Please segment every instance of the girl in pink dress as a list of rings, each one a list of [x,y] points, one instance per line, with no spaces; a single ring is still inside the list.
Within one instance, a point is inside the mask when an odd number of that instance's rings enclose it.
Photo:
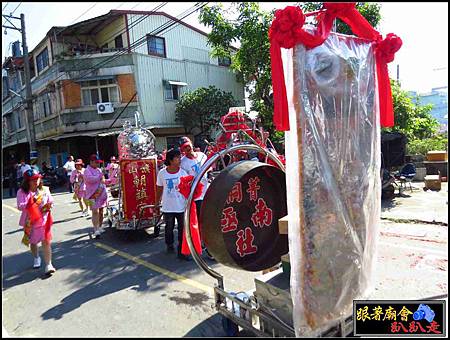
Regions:
[[[83,216],[88,216],[88,209],[87,204],[85,208],[84,203],[84,191],[83,180],[84,182],[83,176],[85,169],[83,168],[84,164],[81,158],[76,160],[75,165],[76,170],[72,171],[70,178],[70,182],[73,186],[74,192],[74,196],[78,200],[82,213]]]
[[[23,245],[29,246],[34,259],[34,263],[33,268],[39,268],[41,265],[41,260],[38,249],[38,245],[41,241],[44,253],[44,260],[46,265],[45,270],[46,274],[51,274],[56,271],[51,262],[51,240],[52,238],[51,229],[53,222],[50,210],[53,204],[53,199],[48,187],[44,187],[41,181],[42,176],[35,170],[29,169],[24,172],[24,177],[22,185],[17,194],[17,208],[22,211],[18,224],[24,228],[24,235],[22,241]]]
[[[107,166],[106,169],[108,172],[108,179],[106,180],[106,184],[109,185],[113,186],[118,184],[119,182],[119,165],[114,155],[110,158],[110,162]]]
[[[105,183],[105,179],[102,172],[98,165],[103,162],[95,154],[90,156],[90,163],[85,170],[83,176],[84,180],[83,185],[84,196],[86,204],[91,208],[92,214],[92,220],[94,231],[94,235],[97,239],[103,231],[101,227],[103,222],[103,209],[107,204],[107,192]]]

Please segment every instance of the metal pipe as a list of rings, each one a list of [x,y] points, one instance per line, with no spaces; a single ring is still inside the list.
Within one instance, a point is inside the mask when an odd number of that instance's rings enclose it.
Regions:
[[[208,170],[219,158],[223,158],[224,155],[240,150],[263,152],[270,158],[285,172],[285,168],[283,164],[276,155],[258,145],[243,144],[243,145],[232,146],[217,153],[204,163],[196,177],[194,179],[189,196],[186,202],[186,207],[184,215],[184,228],[189,249],[196,264],[208,274],[218,280],[218,286],[223,289],[223,276],[211,268],[197,253],[192,240],[190,228],[190,223],[191,203],[193,199],[194,193],[199,183]]]

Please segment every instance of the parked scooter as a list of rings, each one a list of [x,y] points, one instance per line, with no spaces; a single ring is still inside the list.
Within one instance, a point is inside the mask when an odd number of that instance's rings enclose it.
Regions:
[[[57,185],[57,179],[56,172],[53,167],[49,166],[44,170],[42,172],[43,180],[43,184],[51,189],[54,189]]]

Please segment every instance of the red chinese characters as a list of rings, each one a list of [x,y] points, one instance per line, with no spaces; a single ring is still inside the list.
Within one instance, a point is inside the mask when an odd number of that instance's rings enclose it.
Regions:
[[[264,199],[260,198],[259,197],[256,207],[255,206],[256,210],[252,215],[251,219],[255,227],[259,227],[261,228],[265,226],[270,226],[272,223],[273,214],[272,209],[268,208],[266,203]]]
[[[404,326],[402,322],[393,322],[391,325],[391,332],[394,333],[400,333],[398,332],[403,331],[403,333],[408,333],[408,329]]]
[[[430,333],[441,334],[441,330],[440,332],[438,329],[440,325],[437,322],[433,321],[432,321],[429,326],[426,326],[427,330],[428,329],[427,333]]]
[[[236,242],[237,252],[240,256],[241,257],[256,253],[258,251],[258,247],[257,246],[253,244],[254,238],[254,236],[251,228],[247,227],[246,226],[245,231],[240,229],[237,233],[238,238]]]
[[[260,188],[261,187],[257,184],[261,181],[260,180],[258,177],[252,177],[254,178],[250,178],[248,182],[248,186],[249,186],[246,192],[250,194],[250,198],[249,196],[250,201],[256,201],[258,197],[258,191]]]
[[[229,208],[225,208],[222,212],[224,217],[221,220],[221,222],[222,232],[225,233],[236,230],[237,228],[238,222],[236,214],[233,207],[227,207]]]
[[[228,196],[227,201],[226,199],[226,204],[231,204],[229,203],[236,202],[241,203],[242,201],[243,196],[242,195],[242,184],[241,182],[237,182],[233,187],[231,191]]]
[[[411,321],[409,327],[409,331],[410,333],[414,333],[418,331],[420,329],[421,332],[423,333],[427,332],[426,331],[418,321]]]

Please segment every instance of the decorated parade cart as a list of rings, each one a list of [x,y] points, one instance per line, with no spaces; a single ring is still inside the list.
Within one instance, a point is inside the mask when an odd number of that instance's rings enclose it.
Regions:
[[[209,159],[224,150],[233,146],[244,145],[253,145],[258,146],[263,149],[267,149],[279,159],[283,165],[285,162],[284,155],[278,154],[274,146],[269,138],[269,133],[265,131],[262,127],[257,124],[256,120],[251,118],[249,115],[238,108],[230,108],[229,112],[225,115],[221,117],[219,125],[219,130],[214,141],[210,142],[206,141],[208,145],[206,153]],[[212,167],[212,174],[217,175],[223,169],[232,163],[239,161],[252,159],[277,166],[277,163],[271,160],[265,153],[260,150],[250,150],[238,149],[220,157],[220,162],[215,163]]]
[[[108,222],[111,227],[118,230],[145,231],[143,230],[153,229],[152,235],[156,237],[159,233],[161,220],[161,214],[159,208],[155,205],[156,196],[157,157],[155,149],[155,136],[147,129],[141,127],[138,111],[135,115],[135,127],[128,122],[124,124],[123,130],[118,137],[119,168],[118,179],[118,183],[110,186],[110,198],[107,207],[107,212]]]

